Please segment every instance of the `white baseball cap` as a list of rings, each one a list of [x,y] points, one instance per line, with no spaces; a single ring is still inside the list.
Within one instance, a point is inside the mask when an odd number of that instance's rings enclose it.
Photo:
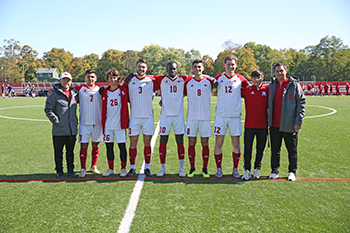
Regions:
[[[68,79],[72,80],[72,77],[70,73],[66,72],[65,72],[61,74],[60,79],[66,78],[70,78]]]

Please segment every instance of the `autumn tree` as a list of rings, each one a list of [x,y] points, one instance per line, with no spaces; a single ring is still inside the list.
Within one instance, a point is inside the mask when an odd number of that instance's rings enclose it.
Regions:
[[[210,76],[214,77],[215,75],[214,65],[213,65],[214,63],[213,58],[208,55],[204,55],[202,59],[203,61],[204,66],[205,68],[204,73]]]
[[[45,61],[46,67],[49,68],[57,68],[60,74],[66,71],[67,71],[73,58],[73,54],[68,51],[67,52],[63,49],[52,48],[51,51],[47,52],[44,53],[43,58]]]

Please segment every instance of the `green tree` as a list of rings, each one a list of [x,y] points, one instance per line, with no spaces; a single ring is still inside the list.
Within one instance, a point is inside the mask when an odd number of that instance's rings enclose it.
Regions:
[[[123,74],[121,74],[122,76],[123,77],[130,73],[135,73],[136,71],[135,66],[136,68],[136,62],[139,57],[138,56],[138,51],[128,50],[124,52],[123,58],[124,62],[125,70]]]
[[[244,45],[245,48],[250,48],[254,53],[254,57],[256,61],[256,65],[259,67],[258,69],[264,72],[265,76],[265,78],[269,79],[271,71],[271,62],[270,58],[272,50],[269,46],[265,45],[257,44],[254,43],[256,42],[249,42]]]
[[[73,59],[73,54],[68,51],[67,52],[63,49],[52,48],[51,51],[47,52],[44,53],[43,58],[45,61],[46,67],[55,68],[57,68],[60,73],[67,71]]]
[[[19,45],[19,41],[12,39],[9,40],[5,39],[4,41],[5,45],[0,49],[0,55],[3,55],[0,60],[0,76],[3,77],[7,78],[7,81],[12,82],[18,82],[22,81],[23,75],[22,71],[18,64],[20,54],[21,50],[21,46]]]
[[[122,79],[125,68],[125,66],[123,60],[124,54],[122,51],[111,49],[110,49],[103,53],[103,54],[97,65],[97,70],[96,68],[97,76],[103,80],[104,80],[106,72],[110,69],[115,69],[119,71],[120,72],[120,76]]]
[[[21,49],[19,56],[20,58],[18,63],[20,68],[21,68],[22,72],[24,75],[25,81],[30,81],[34,79],[38,67],[39,68],[40,67],[40,63],[38,60],[37,55],[38,57],[38,52],[28,45],[24,45]]]
[[[204,64],[205,69],[204,72],[206,74],[213,77],[215,76],[215,71],[213,63],[214,64],[213,58],[208,55],[204,55],[202,59]]]
[[[138,53],[138,56],[142,58],[146,59],[148,66],[147,74],[157,75],[161,74],[165,74],[166,70],[166,64],[164,64],[164,60],[163,58],[167,52],[168,51],[164,48],[158,45],[150,44],[152,45],[146,46],[143,49],[143,50]]]
[[[68,69],[67,70],[72,76],[74,82],[82,82],[86,79],[84,79],[85,75],[85,60],[83,56],[83,58],[79,57],[74,57]]]

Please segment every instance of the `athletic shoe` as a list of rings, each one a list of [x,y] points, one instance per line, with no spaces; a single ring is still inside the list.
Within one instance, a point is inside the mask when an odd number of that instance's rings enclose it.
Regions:
[[[97,168],[96,166],[92,166],[90,169],[90,171],[94,173],[95,174],[100,174],[100,172]]]
[[[120,177],[124,177],[128,174],[127,173],[126,169],[121,169]]]
[[[207,169],[202,169],[202,172],[203,178],[210,178],[210,174],[209,176]]]
[[[57,179],[64,179],[65,178],[63,173],[58,173],[57,175]]]
[[[291,172],[290,172],[288,177],[288,181],[295,181],[296,180],[295,173]]]
[[[81,169],[79,176],[79,177],[83,178],[81,177],[85,177],[87,173],[86,169]]]
[[[237,168],[234,168],[232,173],[233,177],[238,178],[240,178],[241,177],[239,173],[238,172]]]
[[[244,174],[241,178],[243,180],[244,180],[248,181],[251,177],[251,172],[248,170],[246,170]]]
[[[116,173],[115,172],[115,171],[111,169],[108,169],[107,172],[103,173],[102,176],[107,177],[105,176],[109,176]]]
[[[191,168],[189,174],[186,176],[191,178],[194,177],[195,173],[195,169],[193,168]]]
[[[223,174],[222,168],[217,168],[217,172],[215,176],[216,177],[221,178]]]
[[[179,176],[181,177],[185,177],[186,175],[183,168],[180,168],[179,171]]]
[[[126,176],[130,177],[135,175],[136,174],[135,169],[130,169]]]
[[[253,172],[253,178],[260,178],[260,175],[258,170],[256,169],[254,169]]]
[[[166,170],[162,168],[161,168],[159,172],[158,174],[157,172],[157,176],[160,177],[164,176],[166,174]]]
[[[269,177],[269,179],[274,179],[278,178],[278,174],[276,173],[271,173]]]
[[[151,169],[144,169],[144,174],[147,176],[153,176],[153,175],[150,170]]]
[[[68,171],[67,173],[67,177],[68,176],[72,178],[74,178],[78,176],[72,171]]]

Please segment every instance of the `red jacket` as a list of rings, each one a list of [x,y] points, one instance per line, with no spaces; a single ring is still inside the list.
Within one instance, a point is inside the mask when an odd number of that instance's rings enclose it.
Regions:
[[[121,92],[121,111],[120,115],[121,121],[121,127],[122,129],[126,129],[128,128],[129,118],[129,113],[128,106],[129,98],[128,89],[118,84],[118,88],[120,88]],[[104,89],[101,95],[102,99],[102,122],[103,132],[104,134],[106,118],[107,102],[108,97],[107,94],[107,90],[111,89],[109,85],[106,89]]]

